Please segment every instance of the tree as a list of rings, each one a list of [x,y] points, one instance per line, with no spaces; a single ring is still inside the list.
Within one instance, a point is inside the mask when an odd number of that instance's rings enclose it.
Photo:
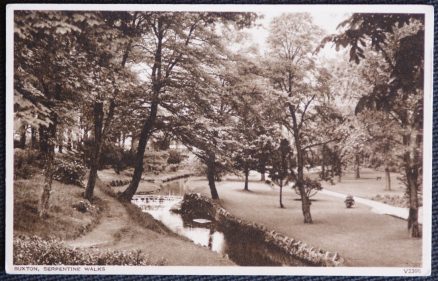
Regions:
[[[423,97],[424,60],[423,56],[424,44],[424,16],[413,14],[354,14],[339,26],[345,29],[338,34],[328,36],[323,40],[322,46],[329,42],[334,42],[337,48],[342,47],[350,47],[350,60],[359,63],[363,60],[367,61],[369,55],[374,51],[381,55],[387,66],[387,80],[375,85],[371,92],[361,97],[356,108],[358,112],[366,109],[370,109],[387,113],[387,118],[398,123],[401,142],[401,165],[409,199],[409,210],[408,227],[412,237],[421,237],[418,221],[418,192],[421,188],[422,155]]]
[[[272,153],[272,159],[271,157],[272,165],[269,171],[269,176],[274,183],[280,187],[279,196],[279,200],[280,208],[284,208],[282,200],[282,188],[286,185],[291,181],[295,180],[296,176],[293,170],[294,164],[292,159],[293,155],[293,152],[287,139],[281,139],[280,143],[276,149]]]
[[[148,80],[150,85],[149,115],[144,119],[140,134],[136,157],[136,164],[131,183],[120,196],[129,201],[136,192],[143,170],[143,159],[146,145],[155,127],[158,114],[158,109],[165,99],[170,98],[165,94],[172,87],[180,87],[186,85],[187,81],[178,85],[181,72],[185,74],[189,73],[195,77],[203,69],[200,69],[201,62],[209,60],[214,53],[210,49],[215,50],[219,36],[215,33],[215,26],[220,23],[234,23],[238,26],[248,26],[254,18],[254,14],[226,13],[168,13],[154,12],[149,14],[146,21],[150,31],[143,37],[143,42],[137,47],[143,51],[144,60],[150,67]],[[214,156],[210,155],[210,162],[214,162]]]
[[[275,139],[280,135],[276,121],[269,115],[270,102],[268,94],[271,90],[268,80],[262,76],[262,68],[254,62],[254,59],[243,55],[239,52],[226,69],[226,74],[222,81],[222,83],[230,95],[226,97],[230,105],[230,113],[236,121],[233,133],[238,145],[233,150],[233,159],[235,163],[234,167],[239,171],[244,173],[245,179],[244,190],[249,190],[248,185],[248,178],[250,170],[260,170],[263,178],[269,160],[269,156]]]
[[[315,121],[318,115],[315,105],[323,105],[325,96],[330,94],[327,82],[330,78],[329,74],[323,67],[317,66],[315,57],[312,53],[318,42],[318,37],[323,34],[320,29],[312,23],[312,18],[308,13],[290,15],[284,14],[272,20],[268,43],[270,47],[267,74],[270,78],[273,86],[278,92],[279,103],[284,107],[279,109],[287,114],[285,119],[290,121],[283,125],[291,132],[294,142],[293,144],[296,152],[297,172],[295,184],[302,201],[302,209],[305,223],[313,223],[310,211],[310,201],[305,190],[304,169],[306,151],[313,147],[319,146],[334,140],[326,139],[315,142],[316,130]]]
[[[39,217],[46,217],[48,208],[51,190],[53,171],[54,149],[56,141],[57,126],[69,118],[69,111],[78,97],[74,91],[78,88],[70,71],[77,70],[75,58],[71,56],[72,49],[75,46],[77,35],[81,30],[75,23],[72,12],[34,11],[16,11],[14,17],[14,89],[14,106],[15,116],[14,120],[38,129],[39,141],[39,148],[44,157],[45,176],[43,190],[39,205]]]
[[[141,34],[142,24],[144,20],[143,15],[136,12],[132,13],[122,12],[102,12],[93,14],[96,19],[95,24],[87,29],[82,27],[83,32],[80,41],[83,47],[83,56],[87,58],[83,63],[84,68],[89,69],[89,73],[85,80],[89,82],[88,86],[86,90],[94,94],[92,100],[92,115],[94,131],[93,146],[90,164],[90,170],[87,185],[85,190],[84,197],[90,201],[92,200],[102,149],[109,132],[116,108],[120,100],[125,100],[125,92],[132,91],[133,77],[125,68],[132,46],[133,40]]]

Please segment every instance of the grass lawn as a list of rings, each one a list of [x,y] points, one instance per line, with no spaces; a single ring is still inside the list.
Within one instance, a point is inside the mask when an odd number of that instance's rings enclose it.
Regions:
[[[47,219],[41,219],[38,215],[38,204],[42,191],[44,180],[43,175],[37,175],[30,179],[18,179],[14,181],[14,234],[36,235],[45,238],[71,239],[77,237],[93,228],[99,221],[101,215],[101,211],[106,208],[104,202],[97,197],[94,203],[96,208],[89,212],[82,213],[72,206],[83,199],[82,195],[85,190],[77,186],[64,184],[54,180],[52,186],[52,191],[50,199],[50,206]]]
[[[377,171],[367,168],[362,168],[360,172],[360,179],[355,179],[353,172],[348,172],[342,177],[341,182],[337,182],[337,177],[335,177],[335,186],[327,182],[323,182],[323,187],[329,190],[360,197],[370,199],[378,194],[383,195],[398,195],[402,196],[405,191],[405,186],[397,179],[401,175],[397,173],[391,173],[391,191],[385,190],[385,177],[384,172]],[[378,181],[377,177],[382,177]]]
[[[283,201],[286,209],[279,208],[278,197],[278,188],[273,188],[266,184],[255,181],[249,183],[249,192],[243,191],[243,181],[230,179],[226,181],[217,183],[218,190],[222,205],[234,215],[243,219],[263,224],[270,229],[274,229],[291,237],[302,241],[314,247],[337,252],[345,259],[347,266],[391,266],[412,267],[421,265],[421,239],[410,238],[407,229],[407,222],[390,216],[376,214],[370,211],[369,207],[359,204],[355,208],[349,209],[345,208],[343,199],[317,193],[312,203],[311,210],[314,224],[304,224],[301,207],[301,203],[294,191],[289,188],[285,188]],[[197,190],[210,197],[207,181],[200,179],[191,182],[193,189]]]

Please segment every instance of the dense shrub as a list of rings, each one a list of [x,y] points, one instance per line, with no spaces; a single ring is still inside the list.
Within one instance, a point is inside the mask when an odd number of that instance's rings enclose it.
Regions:
[[[179,151],[175,150],[170,150],[168,151],[169,155],[167,161],[168,164],[180,164],[184,159],[184,157]]]
[[[110,166],[113,168],[116,173],[117,173],[135,165],[136,153],[132,151],[128,150],[126,152],[123,148],[112,146],[104,147],[101,155],[100,164],[101,167]]]
[[[42,165],[41,156],[39,151],[31,149],[25,149],[15,148],[14,151],[14,176],[17,178],[28,179],[37,173],[39,169]]]
[[[20,236],[14,239],[13,246],[13,257],[15,265],[165,265],[165,260],[154,263],[150,261],[149,257],[143,254],[139,250],[127,251],[115,251],[96,249],[74,249],[66,247],[64,244],[57,240],[44,240],[36,236],[30,237],[24,236]]]
[[[314,180],[308,177],[306,177],[305,179],[304,177],[303,184],[304,190],[307,195],[309,198],[317,194],[317,192],[323,189],[320,182],[316,180]],[[300,191],[298,187],[295,183],[294,187],[296,194],[300,196]]]
[[[83,186],[83,182],[86,172],[86,168],[80,160],[70,157],[63,157],[55,160],[55,168],[53,176],[53,180],[54,179],[66,184],[72,184],[80,186]]]
[[[380,202],[391,205],[397,207],[405,208],[409,208],[409,198],[407,194],[401,195],[391,195],[387,194],[381,195],[382,194],[378,194],[372,198],[372,200]],[[422,194],[420,191],[418,194],[419,207],[423,206],[422,201]]]

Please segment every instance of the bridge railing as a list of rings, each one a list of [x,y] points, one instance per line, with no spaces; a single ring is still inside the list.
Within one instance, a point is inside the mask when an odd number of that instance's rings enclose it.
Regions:
[[[131,201],[133,203],[137,205],[151,205],[162,204],[166,202],[172,202],[180,200],[184,199],[183,198],[182,196],[172,195],[134,195]]]

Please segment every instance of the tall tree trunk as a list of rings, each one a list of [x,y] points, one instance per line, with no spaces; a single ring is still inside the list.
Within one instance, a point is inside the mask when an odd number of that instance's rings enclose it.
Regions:
[[[342,179],[342,167],[339,163],[338,172],[338,182],[340,183]]]
[[[417,179],[417,175],[415,171],[408,171],[407,174],[408,187],[409,199],[409,207],[408,228],[411,233],[411,237],[421,237],[421,233],[419,228],[418,217],[418,194]]]
[[[97,176],[97,172],[99,165],[100,152],[102,143],[103,116],[104,115],[103,108],[103,102],[95,101],[93,106],[94,120],[94,139],[93,150],[90,162],[90,170],[88,179],[87,184],[84,195],[85,199],[91,202],[93,197],[93,194]]]
[[[216,175],[215,166],[215,155],[214,153],[210,153],[207,162],[207,176],[212,199],[216,200],[220,198],[219,197],[215,184],[215,173]]]
[[[391,191],[389,190],[391,190],[391,186],[390,169],[387,167],[385,167],[385,190]]]
[[[304,218],[304,223],[311,223],[313,222],[310,211],[310,201],[305,191],[304,186],[304,175],[303,171],[304,165],[303,151],[302,151],[300,135],[299,129],[295,112],[295,109],[293,105],[289,105],[289,110],[292,118],[293,126],[292,125],[294,139],[295,141],[297,165],[297,174],[296,185],[299,190],[302,203],[302,210]]]
[[[94,189],[97,177],[97,171],[99,167],[102,147],[106,136],[111,125],[112,120],[114,115],[114,111],[116,106],[114,99],[111,99],[109,107],[107,116],[104,124],[104,119],[103,102],[96,101],[93,106],[94,118],[94,139],[92,157],[90,163],[90,171],[88,180],[84,196],[87,200],[91,201],[93,198]]]
[[[46,217],[48,212],[49,206],[50,196],[52,187],[53,173],[54,169],[53,165],[54,159],[54,152],[49,150],[45,156],[44,164],[45,162],[44,181],[43,190],[40,198],[39,205],[39,217],[44,218]]]
[[[280,208],[284,208],[284,206],[282,200],[282,193],[283,185],[283,181],[284,180],[280,179],[279,186],[280,190],[279,197]]]
[[[356,171],[355,178],[358,179],[360,178],[360,157],[359,153],[356,153],[355,158],[355,165]]]
[[[126,135],[124,131],[122,134],[122,144],[121,142],[123,150],[125,150],[125,147]]]
[[[26,137],[27,129],[27,125],[23,125],[21,129],[20,134],[19,147],[23,149],[27,148],[26,147]]]
[[[70,151],[73,149],[73,133],[71,128],[67,130],[67,143],[66,148],[69,152]]]
[[[246,167],[244,172],[245,176],[245,180],[244,189],[246,191],[250,190],[248,188],[249,169],[247,168]]]
[[[121,198],[126,199],[124,200],[131,201],[132,197],[136,192],[142,176],[143,170],[144,155],[146,148],[147,143],[151,135],[152,130],[153,130],[157,115],[158,107],[158,101],[154,101],[151,106],[151,110],[148,119],[144,122],[142,130],[140,134],[135,162],[135,167],[133,175],[131,182],[124,192],[121,194]]]
[[[97,171],[99,167],[100,160],[102,147],[107,134],[114,116],[114,111],[116,106],[115,99],[119,92],[119,91],[116,87],[113,94],[114,95],[110,101],[108,112],[104,125],[104,118],[103,101],[95,101],[93,106],[94,118],[94,141],[92,157],[90,164],[90,169],[89,176],[84,196],[87,200],[91,201],[93,197],[94,189],[97,177]],[[128,58],[131,48],[132,40],[129,41],[124,51],[121,63],[121,68],[124,68]]]
[[[158,109],[160,92],[163,86],[162,71],[162,43],[164,36],[164,32],[162,18],[159,18],[157,22],[156,34],[157,40],[157,45],[154,56],[154,63],[151,71],[152,95],[152,99],[150,111],[148,118],[144,121],[141,133],[140,134],[135,163],[135,170],[130,184],[125,191],[121,194],[121,198],[130,201],[137,190],[143,171],[143,167],[144,155],[147,143],[151,135],[154,128]]]
[[[54,113],[51,118],[52,122],[48,127],[40,127],[40,148],[44,155],[44,162],[45,166],[44,175],[44,181],[43,190],[39,202],[39,210],[38,208],[39,217],[46,218],[49,207],[50,195],[52,188],[52,184],[54,168],[53,166],[54,158],[55,139],[56,133],[57,121],[57,117]]]
[[[31,127],[31,146],[32,148],[36,148],[37,146],[37,138],[36,133],[37,135],[36,129],[33,127]]]
[[[421,162],[419,159],[419,154],[417,146],[419,141],[421,137],[416,134],[416,130],[410,127],[411,134],[404,137],[404,144],[408,144],[409,150],[404,154],[405,171],[407,183],[407,189],[409,197],[409,206],[408,229],[410,232],[411,237],[415,237],[417,238],[421,237],[421,233],[418,220],[418,210],[419,206],[418,197],[418,191],[419,187],[418,178],[420,170]]]
[[[321,169],[321,179],[324,180],[326,179],[326,173],[325,156],[325,146],[324,144],[322,148],[322,152]]]
[[[259,167],[261,175],[261,179],[259,179],[263,182],[266,181],[266,165],[265,156],[262,156],[262,159],[260,164]]]
[[[49,138],[48,133],[48,129],[43,126],[39,126],[38,130],[39,132],[40,141],[39,142],[39,148],[40,152],[44,154],[47,153],[49,144],[48,139]]]
[[[138,143],[137,138],[134,133],[132,133],[131,140],[131,142],[130,151],[133,152],[137,151],[138,147]]]

